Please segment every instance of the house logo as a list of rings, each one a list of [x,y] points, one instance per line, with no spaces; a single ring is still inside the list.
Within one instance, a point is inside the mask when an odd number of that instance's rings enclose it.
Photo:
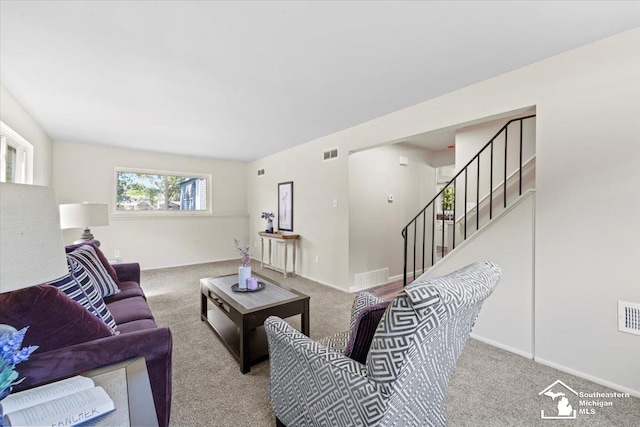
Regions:
[[[570,393],[574,393],[572,394],[578,397],[578,393],[561,381],[557,380],[547,387],[538,394],[551,398],[556,404],[557,409],[556,413],[546,414],[543,408],[541,411],[541,419],[576,419],[576,411],[571,404],[570,398],[573,399]]]

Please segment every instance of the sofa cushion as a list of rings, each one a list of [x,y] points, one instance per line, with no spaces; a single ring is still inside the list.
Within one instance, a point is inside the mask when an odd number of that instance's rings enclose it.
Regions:
[[[111,331],[103,322],[57,288],[49,285],[39,285],[0,295],[0,323],[8,324],[20,329],[26,326],[30,327],[23,341],[24,346],[39,345],[39,353],[111,336]]]
[[[120,292],[114,295],[104,298],[105,303],[109,304],[116,301],[132,297],[141,297],[146,298],[142,289],[138,283],[131,281],[127,281],[125,282],[120,282],[118,285]]]
[[[139,319],[141,320],[136,320],[124,323],[118,324],[118,331],[122,334],[124,334],[147,329],[153,329],[157,328],[157,326],[154,321],[155,320],[149,319]]]
[[[78,244],[70,245],[65,247],[67,253],[71,252],[81,246],[86,245],[93,247],[101,263],[109,275],[113,280],[117,284],[119,284],[119,278],[117,273],[115,269],[111,263],[110,264],[103,252],[96,246],[90,241],[88,241]]]
[[[115,321],[118,325],[137,320],[146,319],[153,319],[152,314],[147,304],[146,300],[142,297],[131,297],[109,303],[108,307],[112,314]]]
[[[69,270],[68,274],[58,279],[46,283],[54,286],[58,288],[68,296],[85,308],[91,313],[100,319],[114,331],[117,326],[109,310],[105,304],[99,291],[88,272],[78,263],[73,258],[67,257],[67,262]]]
[[[100,291],[102,297],[106,297],[112,295],[117,294],[120,290],[99,259],[95,247],[91,245],[83,245],[68,253],[66,257],[70,257],[83,266],[86,271],[90,275]]]

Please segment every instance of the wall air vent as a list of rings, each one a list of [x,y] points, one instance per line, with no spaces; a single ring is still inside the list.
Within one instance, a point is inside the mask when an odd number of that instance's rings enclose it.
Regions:
[[[335,148],[327,149],[323,151],[323,161],[333,160],[334,159],[338,158],[338,149],[337,147]]]
[[[619,331],[640,335],[640,304],[618,301],[618,327]]]
[[[257,171],[257,175],[260,176],[266,175],[265,174],[265,170],[263,169],[258,169]]]

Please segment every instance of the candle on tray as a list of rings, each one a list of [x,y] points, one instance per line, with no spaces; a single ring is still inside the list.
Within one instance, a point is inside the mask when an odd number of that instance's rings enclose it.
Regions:
[[[254,277],[249,277],[247,280],[247,286],[248,290],[256,290],[258,287],[258,279]]]

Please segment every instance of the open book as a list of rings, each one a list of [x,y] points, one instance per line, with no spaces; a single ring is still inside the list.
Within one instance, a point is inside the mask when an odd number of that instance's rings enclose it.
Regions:
[[[102,387],[96,387],[92,379],[80,375],[63,380],[9,395],[0,402],[0,413],[4,414],[3,422],[7,426],[41,426],[46,425],[63,427],[81,424],[115,410],[114,403]]]

